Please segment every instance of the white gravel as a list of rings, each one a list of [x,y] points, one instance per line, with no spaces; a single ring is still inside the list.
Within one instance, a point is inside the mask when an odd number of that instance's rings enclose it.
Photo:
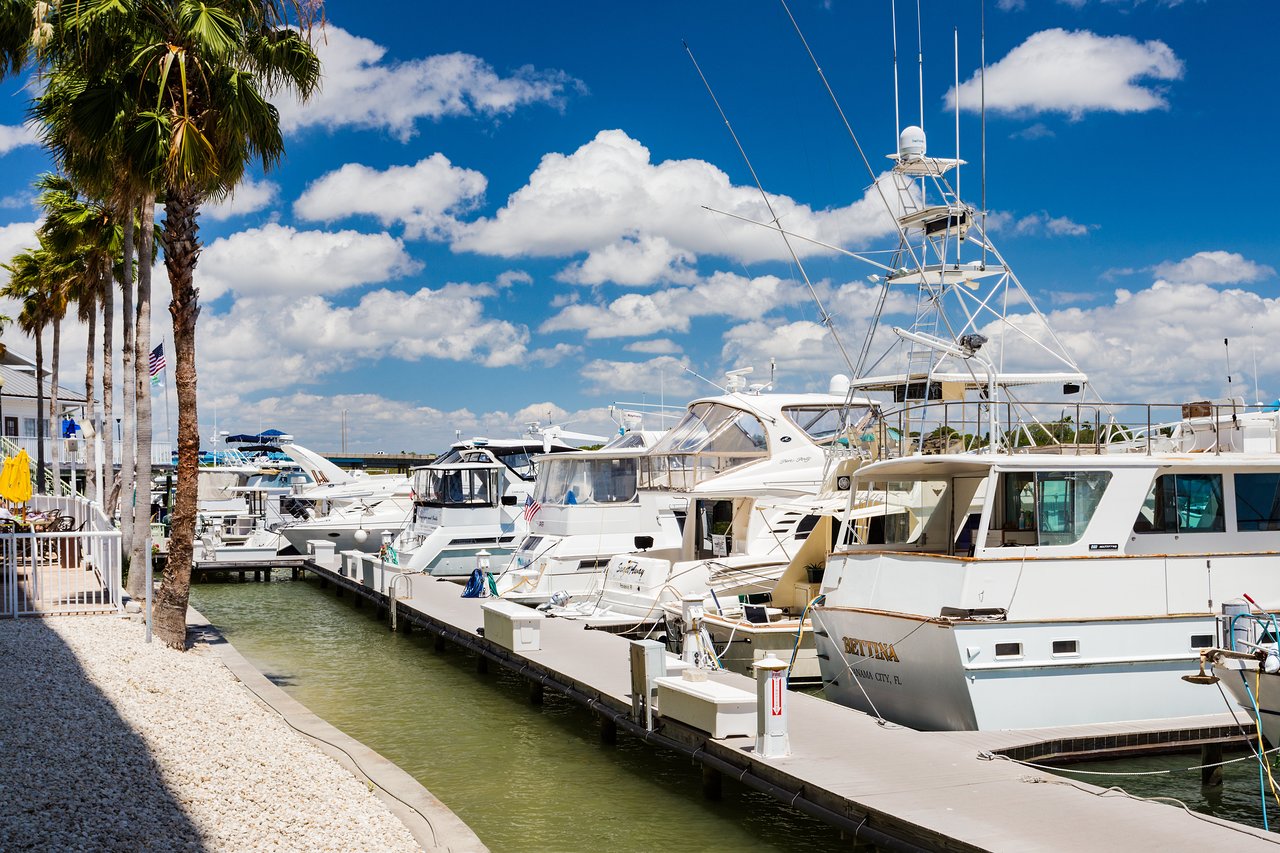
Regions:
[[[0,620],[0,850],[419,851],[410,833],[362,783],[261,705],[205,646],[182,653],[142,641],[142,626],[116,617],[61,617]]]

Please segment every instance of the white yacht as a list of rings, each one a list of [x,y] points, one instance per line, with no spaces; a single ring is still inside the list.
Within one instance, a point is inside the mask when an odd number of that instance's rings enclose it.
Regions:
[[[527,529],[523,520],[537,472],[535,458],[546,454],[567,452],[575,449],[560,440],[549,437],[506,440],[474,439],[454,444],[449,451],[429,465],[412,470],[413,516],[393,542],[394,555],[388,557],[406,572],[424,572],[439,576],[467,577],[476,567],[476,555],[483,550],[495,558],[509,556]]]
[[[643,549],[611,558],[597,592],[554,602],[546,611],[556,616],[582,620],[594,626],[626,631],[664,620],[663,604],[692,594],[734,599],[739,595],[768,598],[796,548],[818,519],[791,505],[793,499],[818,492],[824,479],[826,445],[872,437],[864,428],[875,415],[870,401],[850,401],[845,391],[846,377],[836,377],[831,393],[765,393],[761,387],[748,389],[740,375],[731,375],[727,393],[690,402],[685,418],[640,459],[640,490],[675,494],[687,500],[687,516],[679,546],[660,549]]]
[[[649,547],[661,549],[678,547],[688,498],[671,492],[639,488],[639,469],[643,455],[662,434],[654,431],[624,431],[599,450],[562,453],[538,458],[539,469],[532,500],[526,504],[523,515],[528,531],[495,581],[499,596],[530,604],[542,604],[554,597],[563,598],[598,592],[607,562],[613,555],[636,550],[638,541]]]
[[[310,507],[305,518],[287,522],[278,530],[287,542],[286,549],[301,554],[308,553],[308,542],[315,540],[333,542],[337,551],[358,550],[373,553],[381,547],[383,533],[399,534],[412,515],[412,484],[409,477],[397,474],[370,475],[342,470],[328,460],[298,445],[289,445],[282,449],[293,458],[310,466],[311,482],[296,491],[294,497]]]
[[[902,455],[865,465],[854,474],[853,494],[883,493],[905,503],[905,512],[848,521],[830,558],[811,614],[819,662],[828,698],[908,726],[924,729],[1028,728],[1168,717],[1222,711],[1220,697],[1177,677],[1195,671],[1200,649],[1219,644],[1217,617],[1225,604],[1250,591],[1267,611],[1280,608],[1280,578],[1268,567],[1280,543],[1280,413],[1247,410],[1240,401],[1188,403],[1171,415],[1155,404],[1111,405],[1082,400],[1087,381],[983,229],[980,213],[960,200],[945,176],[963,161],[926,157],[923,131],[903,130],[891,174],[904,208],[897,217],[903,239],[884,277],[884,293],[905,285],[917,289],[916,318],[907,329],[894,327],[891,351],[859,364],[854,390],[892,392],[899,407],[885,416],[901,423]],[[1066,400],[1024,399],[1025,390],[1059,383]]]

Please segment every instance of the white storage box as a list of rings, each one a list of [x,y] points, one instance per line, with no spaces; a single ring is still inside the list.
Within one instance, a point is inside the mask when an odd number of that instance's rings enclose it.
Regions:
[[[658,710],[661,716],[674,719],[711,734],[716,739],[734,736],[754,736],[756,732],[756,697],[754,693],[712,681],[690,681],[680,677],[656,678]]]
[[[543,613],[534,609],[514,602],[501,599],[497,599],[481,603],[484,614],[484,637],[509,650],[519,652],[540,650],[540,624],[547,617]]]

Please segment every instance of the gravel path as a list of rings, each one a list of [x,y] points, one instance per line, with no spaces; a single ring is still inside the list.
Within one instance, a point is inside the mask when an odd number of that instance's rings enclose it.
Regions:
[[[0,850],[419,851],[410,833],[363,784],[257,702],[205,646],[182,654],[142,640],[142,626],[116,617],[61,617],[0,620]]]

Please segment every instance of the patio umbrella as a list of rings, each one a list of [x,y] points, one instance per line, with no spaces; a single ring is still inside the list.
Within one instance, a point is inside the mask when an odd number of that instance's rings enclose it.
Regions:
[[[11,500],[10,494],[13,470],[15,461],[14,457],[6,457],[3,464],[3,468],[0,471],[0,498],[7,500]]]
[[[13,460],[13,466],[11,471],[10,490],[7,499],[19,503],[26,503],[32,497],[32,486],[30,470],[31,463],[30,458],[25,449],[20,449],[18,454]]]

